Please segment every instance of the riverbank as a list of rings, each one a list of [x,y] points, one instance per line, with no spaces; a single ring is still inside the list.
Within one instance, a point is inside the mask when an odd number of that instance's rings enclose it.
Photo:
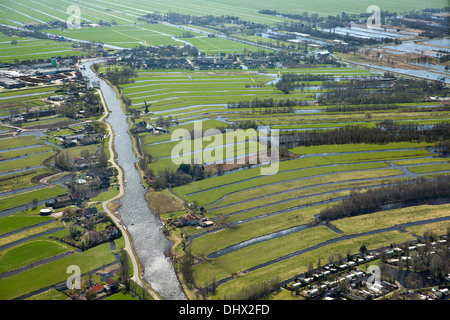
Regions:
[[[148,283],[161,299],[172,299],[181,300],[186,298],[174,271],[173,261],[166,255],[172,244],[164,235],[162,220],[154,215],[144,198],[147,190],[143,185],[142,174],[137,165],[139,158],[136,154],[133,138],[129,133],[130,116],[126,114],[117,88],[103,78],[99,78],[90,67],[94,62],[90,62],[86,67],[86,72],[92,80],[99,83],[105,102],[109,109],[109,116],[104,118],[114,131],[114,152],[116,156],[115,162],[122,170],[121,180],[124,191],[120,200],[120,207],[114,214],[120,216],[123,227],[130,239],[129,250],[135,253],[134,277],[143,283]],[[109,203],[114,202],[117,198],[110,199]]]
[[[104,210],[117,226],[120,229],[125,240],[125,250],[128,254],[131,260],[133,268],[133,275],[131,279],[151,294],[154,300],[160,300],[161,298],[151,287],[151,286],[142,279],[143,271],[143,266],[138,257],[131,239],[131,236],[128,231],[124,226],[121,217],[117,213],[117,211],[113,212],[110,208],[110,204],[121,199],[126,193],[123,169],[116,162],[118,154],[114,147],[114,132],[112,126],[106,120],[110,113],[110,112],[104,98],[101,90],[99,90],[102,104],[104,108],[104,114],[98,121],[104,122],[107,126],[111,136],[109,143],[110,159],[108,160],[114,168],[116,168],[118,173],[119,189],[119,194],[108,200],[103,202],[102,206]]]

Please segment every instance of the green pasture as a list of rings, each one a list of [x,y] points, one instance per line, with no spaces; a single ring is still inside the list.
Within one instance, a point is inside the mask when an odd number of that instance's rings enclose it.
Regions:
[[[33,145],[37,145],[39,142],[31,137],[13,137],[9,138],[4,138],[0,139],[0,150],[3,152],[8,150],[9,149],[25,147]]]
[[[304,249],[330,239],[337,237],[337,234],[333,232],[328,228],[323,225],[313,228],[297,232],[281,237],[262,242],[227,254],[213,260],[215,264],[209,263],[197,264],[194,270],[200,286],[206,286],[209,280],[214,278],[218,280],[239,272],[256,265],[284,256],[284,255]],[[265,255],[257,254],[254,252],[265,252]]]
[[[373,144],[340,144],[330,145],[308,146],[300,146],[289,150],[296,154],[303,155],[307,154],[326,153],[356,152],[365,151],[376,151],[394,149],[417,148],[421,148],[432,145],[432,144],[424,142],[420,143],[406,142],[393,142],[395,143]]]
[[[446,171],[450,170],[450,163],[443,163],[441,164],[435,164],[416,166],[412,167],[408,167],[408,170],[412,171],[412,172],[421,174],[423,173],[427,173],[441,171]]]
[[[223,299],[228,295],[238,292],[255,284],[272,279],[278,276],[281,279],[288,279],[294,277],[307,271],[310,263],[316,266],[319,259],[324,262],[327,261],[330,256],[337,260],[337,254],[340,253],[344,256],[348,253],[353,254],[358,253],[360,247],[364,244],[369,250],[372,249],[388,246],[393,243],[402,243],[416,239],[410,234],[397,231],[391,231],[367,236],[363,236],[348,240],[344,240],[324,246],[315,250],[304,253],[300,255],[294,256],[258,269],[235,278],[219,286],[215,295],[211,295],[211,299]]]
[[[244,208],[251,205],[250,203],[254,202],[263,204],[291,198],[291,195],[295,195],[298,191],[302,195],[313,194],[318,191],[325,192],[349,188],[356,189],[374,185],[381,185],[385,183],[395,182],[402,178],[390,178],[400,173],[397,169],[385,169],[383,170],[375,170],[359,171],[356,179],[354,172],[344,173],[335,173],[324,176],[310,178],[277,184],[269,185],[264,185],[260,187],[247,190],[243,190],[226,195],[212,205],[206,206],[207,209],[219,208],[223,206],[234,205],[230,207],[239,206]],[[326,186],[322,184],[332,184]],[[242,205],[237,203],[243,202]]]
[[[4,172],[14,170],[37,166],[42,165],[43,162],[56,154],[55,150],[50,152],[42,153],[43,154],[30,155],[22,159],[18,160],[6,161],[0,162],[0,172]]]
[[[441,205],[424,205],[407,207],[399,209],[395,209],[387,211],[382,211],[364,215],[340,219],[331,223],[341,230],[346,234],[351,234],[360,233],[373,230],[376,228],[379,229],[389,227],[398,224],[403,224],[416,221],[420,221],[448,216],[450,208],[450,204],[445,204]],[[450,226],[450,222],[446,223]]]
[[[58,42],[50,40],[39,39],[18,37],[8,37],[0,36],[0,62],[5,63],[13,63],[16,59],[20,61],[38,59],[48,59],[54,57],[81,56],[82,52],[72,48],[70,43],[62,42]],[[11,44],[10,38],[17,41],[16,45]]]
[[[31,207],[33,199],[43,200],[52,198],[69,193],[67,189],[59,186],[53,186],[55,187],[43,188],[25,192],[16,195],[1,197],[0,200],[0,210],[4,210],[27,204]]]
[[[38,184],[38,178],[41,178],[45,176],[49,176],[57,172],[50,168],[40,168],[38,169],[33,169],[18,173],[0,176],[0,192],[12,191],[12,190],[24,188],[32,186]]]
[[[79,266],[82,273],[83,274],[100,267],[116,261],[115,257],[110,250],[110,243],[105,243],[83,252],[77,252],[64,258],[53,261],[2,279],[0,279],[0,286],[2,289],[0,293],[0,299],[5,300],[10,300],[43,288],[63,282],[67,280],[68,275],[66,271],[69,266],[74,265]]]
[[[4,272],[20,268],[47,258],[72,250],[73,248],[61,242],[54,240],[41,238],[29,241],[9,248],[1,251],[0,258],[0,274]]]
[[[197,238],[192,242],[191,246],[192,254],[201,257],[205,257],[209,254],[232,245],[248,240],[292,227],[308,223],[313,220],[313,215],[318,214],[325,205],[317,205],[319,206],[309,207],[284,213],[283,215],[275,215],[264,218],[251,221],[238,225],[232,228],[223,229],[217,232],[207,234]]]
[[[58,232],[57,229],[63,227],[63,223],[60,221],[54,220],[49,223],[39,226],[34,226],[31,228],[24,230],[19,230],[7,236],[0,238],[0,246],[11,244],[20,241],[27,241],[27,238],[34,236],[38,236],[45,232],[49,232],[54,235]],[[29,209],[29,211],[38,211],[34,214],[38,214],[39,210],[35,209]],[[43,208],[45,206],[40,206],[39,209]]]
[[[16,214],[14,215],[9,215],[4,217],[0,217],[0,234],[4,234],[24,228],[47,221],[54,219],[50,217],[40,216],[25,216]]]

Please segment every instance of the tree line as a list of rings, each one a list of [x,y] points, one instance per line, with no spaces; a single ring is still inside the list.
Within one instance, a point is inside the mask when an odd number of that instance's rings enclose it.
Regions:
[[[400,182],[390,186],[371,189],[363,193],[357,192],[352,192],[350,196],[342,201],[338,204],[324,209],[318,214],[318,220],[323,221],[328,221],[365,214],[372,213],[380,209],[384,205],[395,203],[401,203],[406,206],[411,205],[420,204],[430,200],[441,198],[448,199],[450,192],[450,176],[438,176],[437,178],[429,180],[423,177],[418,177],[406,182]]]
[[[329,81],[334,80],[333,76],[321,74],[317,75],[305,73],[301,74],[287,73],[283,73],[280,80],[276,84],[276,88],[286,94],[298,87],[302,85],[298,84],[302,82],[321,81]]]
[[[159,176],[153,178],[152,187],[156,190],[161,190],[187,184],[193,181],[202,180],[207,177],[207,172],[205,172],[204,166],[196,164],[181,164],[177,170],[172,170],[166,169],[159,174]]]
[[[135,81],[131,78],[133,78],[137,76],[137,72],[133,66],[129,67],[123,67],[119,69],[113,70],[107,70],[106,75],[106,77],[113,85],[131,83]]]
[[[295,99],[287,99],[275,100],[271,98],[267,98],[269,99],[264,99],[244,100],[236,102],[228,102],[226,107],[230,109],[237,108],[252,108],[256,109],[261,108],[277,108],[281,109],[286,108],[293,112],[292,107],[299,106],[303,106],[308,105],[306,101]]]
[[[449,92],[442,82],[432,82],[424,80],[400,79],[387,86],[381,80],[377,85],[373,82],[369,84],[365,81],[348,81],[344,87],[331,89],[324,93],[318,97],[318,103],[322,105],[349,104],[353,105],[364,104],[380,104],[399,103],[418,102],[423,101],[429,97],[437,95],[444,96]]]
[[[327,131],[315,130],[300,132],[295,131],[284,134],[280,137],[280,143],[285,147],[289,149],[299,146],[311,146],[331,144],[368,143],[413,142],[426,142],[437,141],[450,138],[450,123],[439,123],[429,127],[425,127],[415,124],[402,125],[394,124],[391,120],[386,120],[378,126],[374,128],[370,128],[362,126],[347,126]]]

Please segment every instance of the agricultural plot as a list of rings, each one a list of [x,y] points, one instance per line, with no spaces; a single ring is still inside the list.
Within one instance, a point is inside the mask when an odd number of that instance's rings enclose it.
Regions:
[[[1,35],[0,38],[0,63],[12,63],[15,61],[21,61],[43,59],[47,59],[55,57],[59,57],[78,56],[82,55],[82,52],[73,48],[70,43],[30,38],[18,37],[16,36],[12,37]],[[16,41],[16,44],[12,44],[11,41]]]
[[[307,271],[317,262],[336,261],[341,256],[358,253],[363,245],[371,250],[415,240],[426,230],[443,235],[450,224],[449,203],[419,204],[397,208],[393,205],[349,216],[322,219],[323,212],[359,195],[366,195],[377,188],[410,185],[419,177],[434,178],[450,175],[449,159],[435,149],[435,141],[447,139],[448,129],[423,141],[412,134],[406,138],[402,131],[426,132],[448,125],[450,118],[448,103],[426,101],[429,97],[413,103],[395,103],[414,100],[422,89],[403,79],[405,84],[388,103],[385,98],[397,82],[378,72],[329,64],[318,64],[318,53],[307,67],[267,69],[263,66],[228,70],[198,70],[217,66],[198,66],[193,70],[137,70],[137,76],[116,87],[129,116],[133,146],[140,157],[137,165],[143,176],[142,182],[159,192],[145,195],[151,207],[160,209],[167,230],[177,239],[172,252],[179,262],[192,255],[194,264],[177,266],[186,288],[199,288],[208,300],[234,297],[252,286],[279,278],[285,281]],[[91,130],[70,110],[60,108],[57,115],[2,127],[0,135],[0,299],[20,299],[67,279],[66,265],[75,264],[88,271],[117,263],[117,251],[125,245],[121,240],[115,250],[105,243],[80,251],[93,243],[82,214],[74,209],[60,209],[48,216],[38,215],[46,201],[70,192],[63,182],[69,181],[96,208],[102,210],[102,202],[117,195],[121,181],[93,178],[90,172],[81,172],[75,180],[58,170],[73,171],[102,163],[101,169],[108,169],[108,140],[87,145],[63,137]],[[270,25],[291,21],[280,16],[261,14],[260,9],[276,10],[280,13],[335,15],[366,12],[368,4],[348,1],[312,3],[260,1],[173,1],[67,1],[5,0],[0,5],[0,23],[21,27],[27,24],[48,24],[45,32],[63,37],[130,49],[142,46],[193,45],[200,53],[226,60],[227,54],[261,51],[261,38],[245,31],[245,25],[233,24],[246,42],[233,41],[219,34],[220,25],[187,28],[169,22],[153,23],[142,19],[143,15],[168,12],[197,15],[233,15],[243,20]],[[282,148],[276,174],[262,175],[270,165],[227,164],[203,156],[213,149],[215,154],[232,147],[226,158],[248,158],[255,153],[250,141],[226,142],[226,129],[279,130]],[[95,50],[66,41],[51,41],[0,35],[0,62],[46,59],[58,56],[93,54]],[[49,109],[48,96],[67,91],[57,86],[40,86],[32,88],[0,91],[0,116],[9,117],[24,112]],[[390,2],[383,0],[378,4],[383,11],[402,12],[425,7],[444,7],[443,0]],[[81,7],[82,29],[59,28],[69,16],[66,10],[70,4]],[[361,142],[372,129],[393,132],[386,143],[377,141],[381,133],[370,142]],[[203,132],[215,128],[213,139],[196,141],[192,134],[200,120]],[[89,199],[85,181],[108,184],[107,192],[97,192]],[[274,151],[274,146],[256,141],[256,151]],[[62,215],[78,220],[77,230],[61,220]],[[172,53],[168,48],[161,49],[157,55],[171,61]],[[101,65],[99,71],[108,78],[108,71],[117,71],[116,67]],[[151,61],[136,59],[132,64],[144,69]],[[112,139],[113,133],[98,125],[95,129]],[[174,163],[174,150],[189,164]],[[308,55],[304,57],[287,61],[299,66]],[[185,129],[186,136],[171,136],[178,129]],[[236,55],[233,61],[247,61],[245,55]],[[61,297],[54,292],[46,291],[44,297]],[[98,113],[87,118],[93,122],[102,115]],[[104,228],[107,222],[102,222],[90,231]],[[192,272],[191,283],[185,273],[188,268]],[[342,134],[346,130],[358,133],[353,136]],[[168,203],[161,207],[154,199]],[[59,147],[63,139],[68,149]],[[124,65],[128,58],[116,60]],[[336,137],[324,136],[331,131]],[[291,75],[301,80],[288,80]]]
[[[365,12],[368,5],[364,3],[356,5],[348,0],[337,3],[327,0],[321,1],[320,5],[309,3],[299,3],[291,0],[276,4],[269,0],[261,1],[248,1],[244,3],[237,1],[226,2],[220,1],[204,1],[200,0],[192,2],[188,5],[184,2],[179,0],[168,3],[158,1],[144,2],[140,0],[132,0],[125,5],[117,0],[106,3],[101,1],[82,2],[82,7],[77,1],[67,1],[63,3],[51,0],[39,5],[33,1],[29,0],[19,4],[13,1],[6,1],[2,6],[3,18],[25,23],[67,19],[66,8],[70,5],[80,5],[82,21],[89,23],[98,23],[99,20],[114,21],[119,24],[133,24],[138,16],[154,12],[166,13],[171,12],[178,12],[191,15],[229,15],[232,9],[233,15],[245,20],[269,24],[281,23],[288,19],[260,14],[258,11],[263,9],[276,10],[283,13],[298,12],[318,13],[320,15],[330,14],[335,15],[344,11],[352,13],[358,13]],[[443,7],[447,4],[441,0],[435,0],[425,4],[417,1],[413,2],[400,1],[395,3],[387,1],[381,1],[377,4],[384,10],[392,12],[401,12],[428,7]]]
[[[65,30],[53,29],[48,31],[61,36],[83,40],[87,40],[95,42],[109,44],[120,47],[127,48],[133,48],[140,45],[147,46],[172,45],[183,44],[174,38],[181,35],[182,31],[176,28],[172,28],[173,30],[168,30],[161,28],[149,27],[145,26],[141,27],[131,26],[115,26],[111,27],[88,27],[79,29]]]
[[[257,47],[250,45],[239,43],[229,40],[221,38],[211,38],[203,36],[204,37],[197,37],[188,39],[189,43],[198,48],[200,52],[203,52],[208,55],[216,55],[222,53],[239,53],[245,51],[257,51],[261,49]]]
[[[435,144],[431,142],[394,142],[373,144],[365,143],[307,146],[295,147],[289,150],[297,158],[281,161],[276,175],[262,177],[260,167],[242,169],[173,188],[171,192],[202,211],[203,215],[214,221],[214,226],[207,228],[183,227],[183,232],[189,239],[189,250],[198,261],[194,268],[196,284],[204,288],[214,282],[221,283],[212,299],[221,299],[251,285],[255,280],[268,281],[279,273],[286,279],[307,270],[308,261],[327,260],[332,253],[341,250],[356,252],[363,242],[371,248],[412,240],[412,236],[400,233],[394,226],[397,222],[408,224],[415,223],[425,226],[437,219],[447,219],[445,206],[423,207],[433,213],[424,217],[419,206],[392,211],[380,212],[376,214],[338,220],[325,225],[315,225],[314,221],[323,209],[335,205],[355,191],[364,193],[368,190],[411,180],[418,176],[449,175],[448,160],[427,150]],[[269,83],[277,72],[266,74],[254,72],[249,75],[247,70],[231,74],[194,71],[184,72],[180,70],[169,74],[155,71],[140,72],[134,83],[122,85],[122,92],[133,102],[131,107],[143,111],[146,102],[152,114],[141,114],[140,119],[154,126],[157,120],[170,118],[177,123],[168,127],[172,132],[178,128],[194,129],[194,120],[202,120],[206,128],[216,128],[242,124],[249,121],[257,125],[280,129],[281,136],[300,130],[332,130],[339,127],[355,126],[373,128],[387,120],[403,124],[433,125],[448,122],[448,111],[415,112],[416,104],[402,104],[388,110],[333,111],[333,106],[316,106],[314,94],[323,90],[320,80],[306,90],[295,90],[285,95]],[[155,173],[178,168],[168,156],[179,141],[170,141],[170,134],[154,135],[150,133],[139,133],[141,148],[156,161],[148,165]],[[239,101],[242,94],[242,100],[270,98],[279,101],[306,98],[310,106],[294,107],[290,112],[269,114],[264,108],[230,108],[233,102]],[[363,77],[372,75],[356,69],[322,67],[279,71],[286,72],[318,74],[331,74],[341,82],[341,75]],[[174,213],[163,216],[178,218],[180,214]],[[252,86],[256,83],[267,83],[257,88]],[[372,219],[379,219],[381,224],[371,223]],[[436,105],[424,102],[422,107]],[[209,145],[202,143],[203,151]]]

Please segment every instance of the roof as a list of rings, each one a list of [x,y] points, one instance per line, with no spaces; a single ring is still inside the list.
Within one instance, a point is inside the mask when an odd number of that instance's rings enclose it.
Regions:
[[[98,211],[96,207],[91,207],[93,208],[88,208],[85,210],[85,214],[90,215],[99,213],[98,212]]]
[[[71,201],[72,199],[70,195],[62,195],[64,196],[60,196],[56,198],[57,203],[58,202]]]
[[[104,290],[104,288],[103,284],[98,284],[92,287],[92,289],[93,289],[97,292]]]

